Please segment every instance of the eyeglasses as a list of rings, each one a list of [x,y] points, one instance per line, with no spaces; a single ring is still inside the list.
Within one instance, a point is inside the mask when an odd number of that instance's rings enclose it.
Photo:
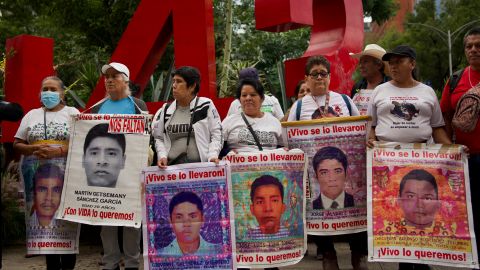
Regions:
[[[309,76],[314,78],[316,79],[320,76],[322,78],[326,78],[330,75],[329,74],[328,72],[323,72],[325,71],[317,72],[315,71],[311,73],[310,72]]]

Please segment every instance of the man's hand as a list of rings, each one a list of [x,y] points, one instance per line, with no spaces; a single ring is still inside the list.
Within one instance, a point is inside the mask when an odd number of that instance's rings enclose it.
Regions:
[[[166,157],[163,157],[159,159],[157,163],[158,167],[161,169],[166,169],[168,166],[168,162]]]

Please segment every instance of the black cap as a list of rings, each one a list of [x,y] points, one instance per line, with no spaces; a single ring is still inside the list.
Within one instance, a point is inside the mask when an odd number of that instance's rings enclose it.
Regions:
[[[416,54],[415,50],[411,47],[407,45],[399,45],[390,52],[387,52],[387,53],[383,55],[382,60],[385,61],[389,61],[389,60],[392,56],[409,57],[413,59],[416,59]]]
[[[246,79],[246,78],[250,78],[255,80],[259,80],[258,72],[256,68],[250,67],[246,68],[245,68],[241,70],[240,69],[239,76],[239,80]]]

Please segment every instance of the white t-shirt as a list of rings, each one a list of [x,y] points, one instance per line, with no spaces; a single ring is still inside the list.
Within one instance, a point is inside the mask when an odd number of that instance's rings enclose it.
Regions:
[[[284,114],[282,109],[277,98],[273,96],[265,95],[265,98],[262,104],[261,109],[262,112],[266,112],[271,114],[275,117],[280,120],[284,117]],[[227,114],[227,116],[231,115],[236,114],[242,111],[241,105],[239,99],[235,99],[231,104]]]
[[[354,96],[352,100],[358,109],[360,113],[360,115],[367,115],[368,106],[373,92],[373,89],[359,89],[357,93]]]
[[[347,105],[344,100],[341,94],[331,91],[329,91],[330,98],[328,106],[328,114],[330,117],[353,116],[358,116],[359,112],[357,108],[353,102],[350,97],[346,96],[351,107],[351,115],[349,112]],[[307,120],[316,119],[318,114],[319,114],[319,110],[324,110],[326,95],[313,97],[312,95],[308,94],[302,98],[302,102],[300,116],[300,120]],[[293,104],[289,114],[288,121],[297,121],[296,117],[296,113],[298,101]]]
[[[224,141],[225,140],[230,148],[238,152],[251,152],[259,150],[255,141],[240,113],[228,116],[222,123]],[[276,149],[278,145],[283,145],[282,128],[279,120],[274,117],[270,114],[264,112],[264,116],[260,118],[252,118],[246,115],[247,120],[256,134],[264,150]]]
[[[377,138],[381,141],[402,142],[406,143],[423,142],[429,140],[432,135],[432,128],[445,126],[438,100],[433,89],[425,84],[420,83],[416,86],[411,88],[399,88],[395,86],[389,81],[376,87],[372,95],[370,104],[368,114],[372,116],[372,126],[376,126],[375,131]]]
[[[47,111],[45,115],[45,111],[41,108],[34,109],[28,112],[23,118],[15,136],[15,138],[27,141],[30,144],[42,140],[68,141],[70,134],[70,115],[80,113],[77,109],[73,107],[65,106],[64,108],[56,112]],[[46,133],[47,137],[45,139],[45,124],[46,124]],[[46,116],[46,123],[43,117]]]

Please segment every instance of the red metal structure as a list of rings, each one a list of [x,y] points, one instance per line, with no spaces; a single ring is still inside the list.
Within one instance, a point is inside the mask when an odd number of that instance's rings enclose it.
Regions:
[[[216,89],[216,74],[212,0],[184,0],[180,1],[168,0],[142,0],[119,42],[110,60],[127,64],[130,70],[130,80],[139,85],[142,92],[161,58],[169,41],[174,38],[175,66],[189,65],[197,67],[201,73],[200,95],[211,98],[216,104],[221,116],[225,116],[232,98],[218,99]],[[287,95],[292,96],[296,82],[304,77],[304,63],[309,56],[320,54],[325,55],[332,63],[332,71],[331,88],[345,93],[352,85],[351,77],[357,61],[349,57],[348,53],[361,51],[363,44],[363,14],[361,0],[338,0],[332,1],[310,0],[255,0],[255,13],[258,30],[279,32],[307,26],[312,27],[310,46],[301,58],[285,61]],[[7,100],[21,103],[25,111],[40,106],[38,99],[28,99],[24,97],[35,97],[38,93],[38,88],[43,77],[53,74],[53,40],[43,38],[21,35],[7,41],[7,49],[16,51],[8,60],[6,69],[5,90]],[[102,76],[86,105],[91,106],[106,95]],[[19,124],[4,124],[4,141],[11,141]],[[146,103],[153,114],[162,103]]]

